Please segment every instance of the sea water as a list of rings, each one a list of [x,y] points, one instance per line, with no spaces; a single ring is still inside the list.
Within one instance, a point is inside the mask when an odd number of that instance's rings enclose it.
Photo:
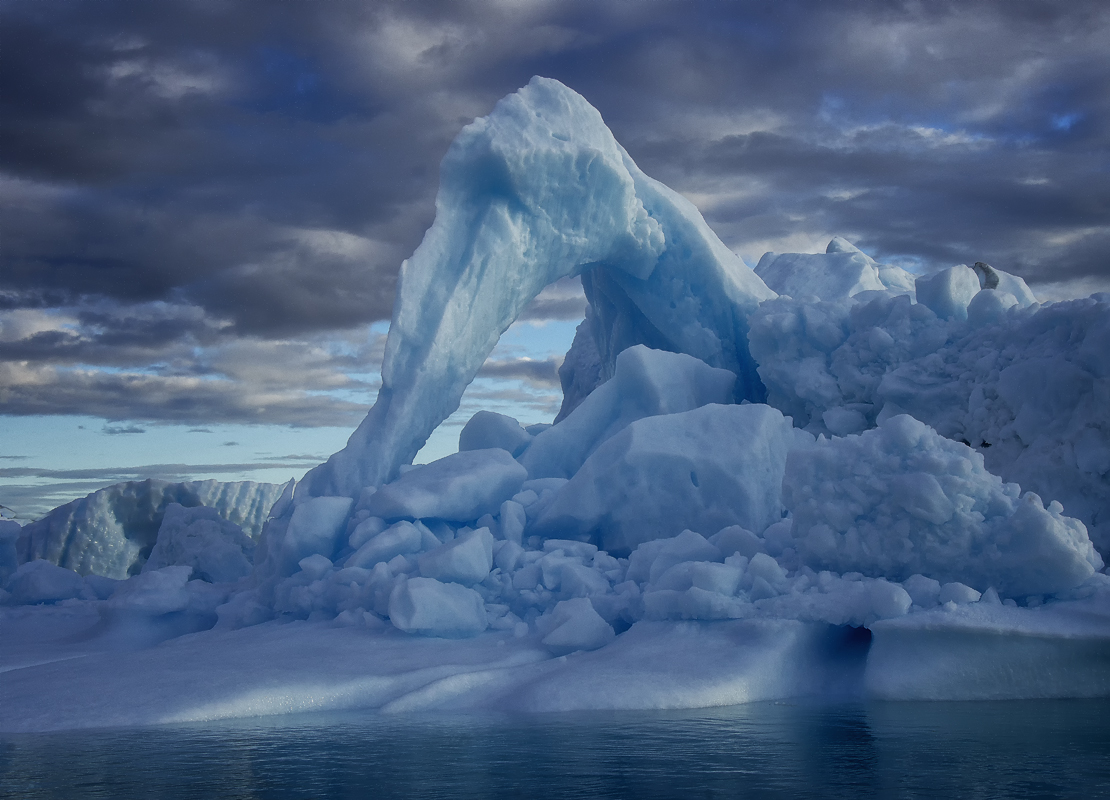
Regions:
[[[864,797],[1067,798],[1110,797],[1110,700],[955,703],[760,703],[710,710],[491,716],[430,716],[402,718],[371,713],[288,716],[199,725],[0,736],[0,796],[7,798],[434,798],[860,798]]]

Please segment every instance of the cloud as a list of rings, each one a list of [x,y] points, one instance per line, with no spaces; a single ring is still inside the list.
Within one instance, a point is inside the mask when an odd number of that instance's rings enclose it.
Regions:
[[[101,432],[107,435],[136,434],[141,434],[146,433],[146,429],[133,425],[105,425]]]
[[[545,288],[524,310],[517,319],[524,321],[561,320],[581,320],[584,316],[587,303],[580,279],[576,277],[561,279]]]
[[[553,357],[542,360],[538,360],[527,358],[522,358],[498,360],[487,360],[480,369],[478,375],[487,378],[510,378],[524,380],[533,385],[548,387],[559,387],[558,369],[562,362],[562,357]]]
[[[0,15],[0,228],[4,233],[0,287],[0,414],[92,414],[112,421],[243,422],[303,425],[354,425],[373,396],[382,343],[365,326],[389,318],[398,271],[433,219],[439,162],[458,129],[537,73],[558,78],[590,99],[642,169],[692,198],[727,245],[752,261],[765,250],[822,250],[832,235],[843,234],[874,256],[923,269],[982,259],[1045,287],[1052,297],[1110,287],[1107,152],[1110,148],[1109,9],[1103,2],[784,4],[604,0],[524,3],[498,2],[163,3],[111,0],[90,4],[13,0]],[[585,304],[574,282],[550,287],[523,313],[527,320],[576,320]],[[481,375],[557,387],[554,360],[491,361]]]
[[[64,369],[0,363],[0,413],[16,416],[49,414],[98,416],[110,421],[141,420],[151,422],[194,424],[202,420],[209,423],[273,424],[303,427],[339,426],[352,427],[365,415],[369,405],[311,393],[298,389],[260,389],[227,379],[184,376],[163,376],[138,373]],[[106,432],[130,432],[122,428]]]

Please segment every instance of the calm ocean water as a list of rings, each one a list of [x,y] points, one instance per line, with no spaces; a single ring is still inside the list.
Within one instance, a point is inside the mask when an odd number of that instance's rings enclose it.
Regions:
[[[761,703],[722,709],[677,712],[593,713],[525,716],[431,716],[401,719],[370,714],[314,715],[186,726],[0,737],[0,796],[7,798],[528,798],[950,798],[1110,798],[1110,700],[986,703]]]

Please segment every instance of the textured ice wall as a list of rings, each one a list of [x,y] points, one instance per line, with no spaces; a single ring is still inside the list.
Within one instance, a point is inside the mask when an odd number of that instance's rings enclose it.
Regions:
[[[311,496],[340,495],[355,498],[363,488],[388,482],[414,457],[434,429],[455,410],[464,391],[504,331],[543,288],[561,277],[582,274],[586,292],[596,312],[595,336],[605,378],[611,375],[618,352],[636,343],[686,353],[739,374],[737,397],[759,400],[764,394],[746,345],[747,314],[774,293],[714,235],[691,203],[641,172],[614,139],[598,112],[579,95],[556,81],[537,77],[521,90],[501,100],[490,115],[466,126],[453,143],[442,163],[436,219],[413,256],[402,265],[377,401],[346,447],[310,473],[298,487],[298,501]]]
[[[813,302],[780,297],[763,304],[752,316],[751,347],[769,394],[769,402],[810,432],[840,435],[858,433],[893,415],[907,412],[952,440],[967,442],[981,452],[989,471],[1045,498],[1062,502],[1067,514],[1083,521],[1103,555],[1110,553],[1110,299],[1105,295],[1039,307],[995,289],[981,289],[966,302],[966,318],[940,316],[925,303],[912,304],[910,298],[880,296]],[[971,268],[958,267],[974,279]],[[933,301],[942,310],[950,304]]]
[[[186,507],[205,506],[215,509],[222,518],[239,526],[252,538],[257,538],[268,513],[282,491],[282,485],[244,481],[236,482],[200,481],[177,483],[149,479],[144,481],[122,483],[104,488],[55,509],[41,519],[23,527],[17,545],[18,560],[22,562],[43,559],[85,575],[92,574],[119,579],[138,573],[155,545],[167,506],[174,502]]]

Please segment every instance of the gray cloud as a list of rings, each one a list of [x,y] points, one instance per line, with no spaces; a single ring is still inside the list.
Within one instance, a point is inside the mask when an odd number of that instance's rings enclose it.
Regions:
[[[105,425],[101,432],[107,435],[146,434],[146,429],[133,425]]]
[[[547,387],[560,387],[558,369],[562,362],[562,357],[539,360],[527,358],[515,358],[499,360],[487,360],[483,365],[478,373],[479,377],[494,378],[515,378],[522,379],[533,385]]]
[[[371,397],[382,344],[363,335],[366,324],[389,318],[398,267],[433,219],[438,163],[458,129],[537,73],[558,78],[591,100],[644,171],[690,196],[728,245],[752,260],[768,249],[818,250],[835,234],[843,234],[877,257],[923,268],[982,259],[1048,286],[1058,295],[1110,287],[1110,161],[1109,8],[1101,2],[781,4],[604,0],[533,4],[413,2],[239,3],[121,0],[88,3],[15,0],[0,10],[0,157],[0,414],[92,414],[111,420],[353,425]],[[579,287],[555,285],[526,310],[527,319],[575,319],[583,312]],[[550,361],[492,361],[481,375],[558,386]]]
[[[17,416],[51,414],[90,415],[112,421],[139,420],[191,424],[201,419],[213,423],[275,424],[302,427],[333,426],[350,427],[358,423],[368,410],[369,404],[346,401],[327,394],[314,394],[297,389],[265,390],[232,380],[98,371],[71,371],[48,367],[19,369],[0,363],[0,413]],[[113,428],[105,432],[132,432],[126,429]]]

